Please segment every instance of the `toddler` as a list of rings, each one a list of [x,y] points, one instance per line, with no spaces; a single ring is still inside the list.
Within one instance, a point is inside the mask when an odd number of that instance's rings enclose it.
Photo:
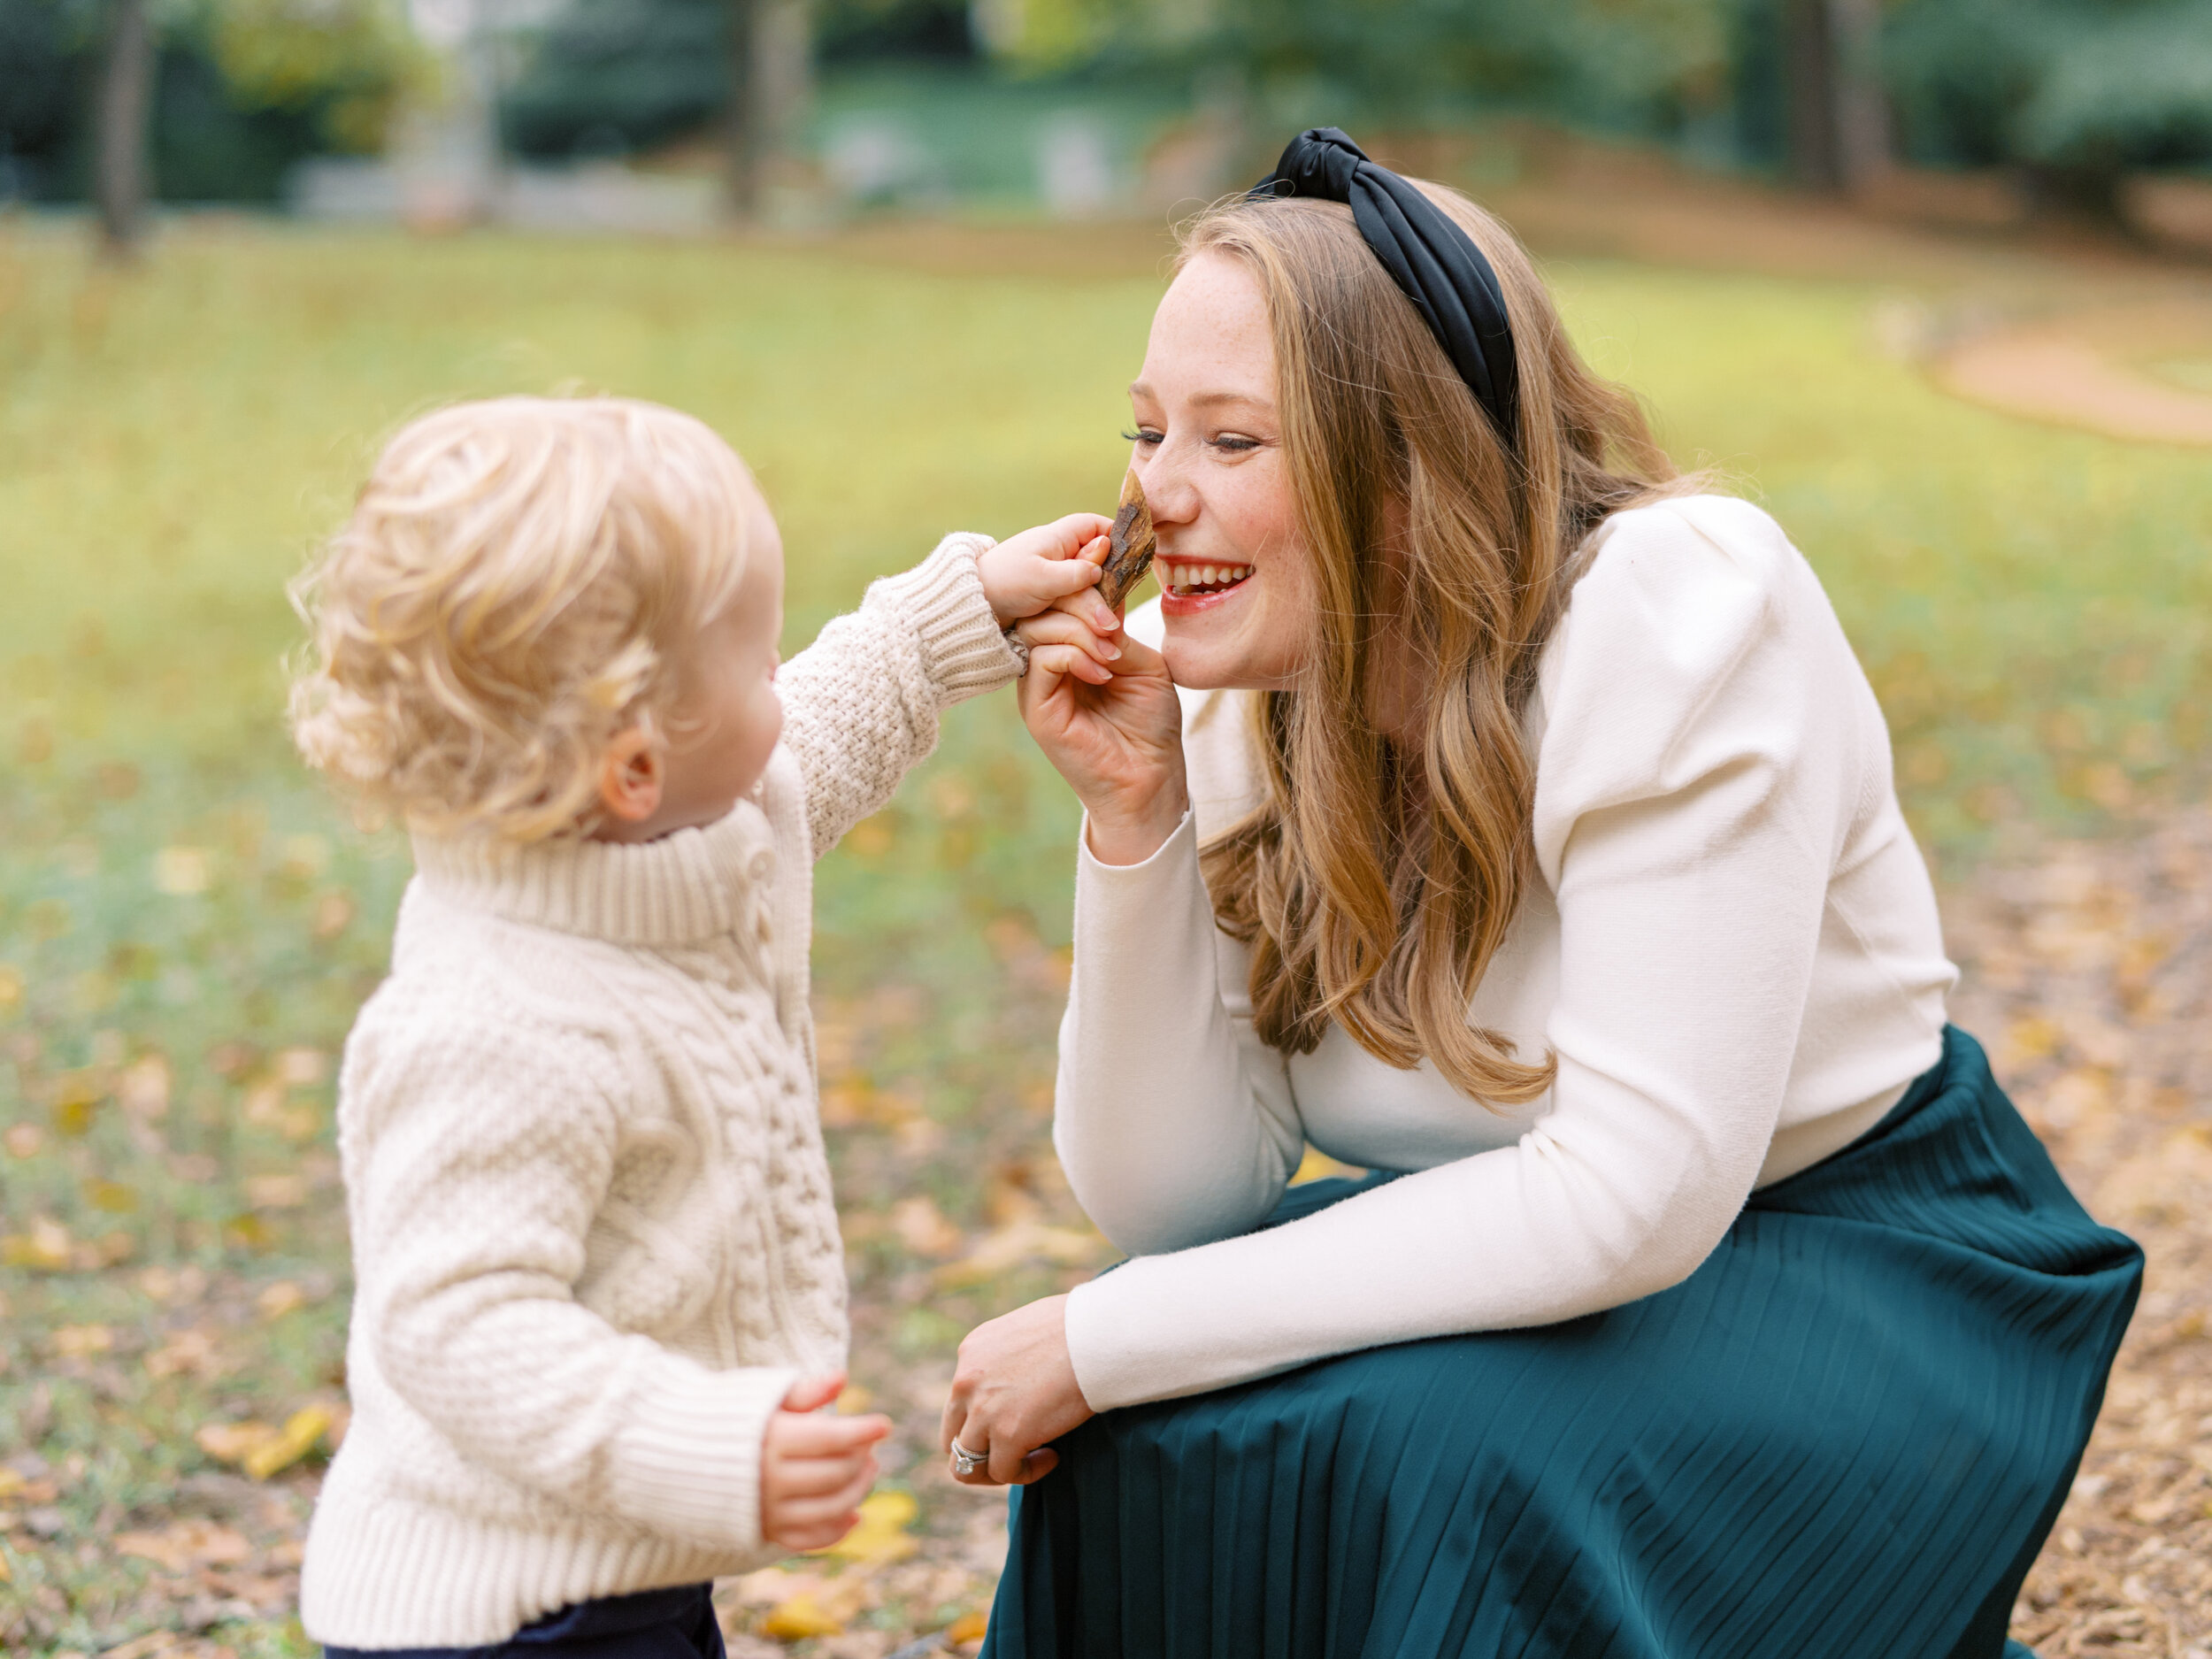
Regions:
[[[308,759],[410,826],[419,870],[401,905],[389,977],[363,1009],[346,1048],[337,1113],[357,1280],[347,1361],[354,1418],[317,1504],[302,1578],[304,1627],[334,1651],[472,1648],[509,1641],[599,1654],[720,1655],[708,1581],[841,1536],[872,1480],[887,1418],[818,1415],[841,1386],[847,1342],[841,1247],[818,1119],[807,987],[811,864],[933,748],[941,710],[1019,674],[1007,625],[1093,584],[1102,518],[1079,514],[1002,542],[956,534],[906,574],[884,580],[779,672],[783,561],[777,527],[739,457],[696,419],[642,403],[512,398],[444,409],[393,440],[302,595],[317,651],[292,695],[296,737]]]

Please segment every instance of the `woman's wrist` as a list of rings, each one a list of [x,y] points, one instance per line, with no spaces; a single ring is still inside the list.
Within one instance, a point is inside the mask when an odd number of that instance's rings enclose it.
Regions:
[[[1179,780],[1138,801],[1118,800],[1104,810],[1094,808],[1087,814],[1086,837],[1091,857],[1102,865],[1121,866],[1142,864],[1156,854],[1179,826],[1188,810],[1187,792]]]

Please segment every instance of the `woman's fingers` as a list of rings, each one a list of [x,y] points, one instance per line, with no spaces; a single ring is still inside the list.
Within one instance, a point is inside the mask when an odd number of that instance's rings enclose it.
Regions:
[[[1111,682],[1114,674],[1110,667],[1095,660],[1089,653],[1074,645],[1033,647],[1030,658],[1031,672],[1041,671],[1054,676],[1072,678],[1094,686],[1104,686]]]
[[[1045,644],[1073,644],[1101,663],[1118,661],[1123,654],[1121,646],[1115,639],[1105,637],[1086,619],[1063,610],[1048,610],[1018,623],[1015,631],[1033,649]]]

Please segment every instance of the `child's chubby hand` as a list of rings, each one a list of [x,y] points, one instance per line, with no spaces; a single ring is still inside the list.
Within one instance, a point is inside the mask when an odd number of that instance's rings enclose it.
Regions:
[[[1095,513],[1074,513],[1011,536],[979,557],[978,568],[987,599],[999,622],[1006,626],[1056,605],[1090,624],[1096,634],[1110,635],[1118,631],[1120,620],[1101,598],[1086,593],[1098,582],[1112,521]]]
[[[760,1486],[762,1536],[767,1540],[793,1551],[812,1550],[837,1542],[858,1522],[858,1505],[879,1473],[872,1448],[893,1431],[892,1420],[880,1414],[855,1417],[819,1415],[819,1409],[835,1399],[846,1384],[843,1374],[799,1379],[770,1420],[764,1434]]]

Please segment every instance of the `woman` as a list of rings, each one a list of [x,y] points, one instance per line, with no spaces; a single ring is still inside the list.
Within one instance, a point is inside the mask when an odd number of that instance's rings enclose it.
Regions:
[[[2137,1290],[2140,1254],[2082,1212],[1943,1005],[1950,984],[1930,880],[1895,803],[1883,717],[1815,576],[1765,514],[1673,476],[1631,398],[1581,364],[1528,260],[1499,225],[1455,194],[1397,179],[1330,128],[1294,142],[1269,187],[1199,221],[1156,317],[1135,401],[1135,461],[1158,528],[1164,603],[1111,642],[1070,611],[1026,624],[1025,718],[1087,807],[1055,1138],[1077,1196],[1132,1261],[1094,1282],[980,1327],[964,1343],[944,1434],[964,1479],[1025,1484],[990,1640],[996,1655],[1998,1655],[2016,1592],[2068,1488]],[[1286,1189],[1307,1142],[1373,1175]]]

